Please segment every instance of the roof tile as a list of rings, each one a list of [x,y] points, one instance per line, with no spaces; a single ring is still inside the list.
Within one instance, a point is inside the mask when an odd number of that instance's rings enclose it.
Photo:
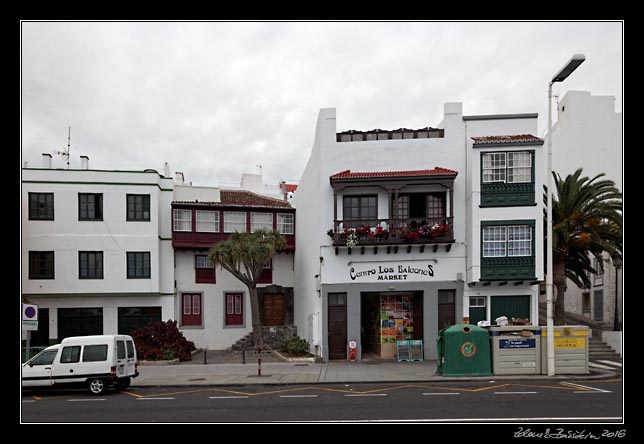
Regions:
[[[434,169],[416,170],[392,171],[368,172],[354,172],[347,170],[340,172],[330,176],[330,180],[349,179],[391,178],[406,177],[423,177],[428,176],[437,177],[435,176],[455,177],[458,173],[457,171],[439,167],[435,167]]]
[[[212,201],[173,201],[173,204],[181,204],[202,206],[215,207],[238,207],[261,208],[277,208],[292,209],[293,207],[287,202],[282,200],[260,195],[249,191],[241,190],[220,190],[220,196],[221,200],[216,202]]]
[[[474,141],[475,144],[492,144],[515,143],[543,143],[543,139],[530,134],[523,134],[519,135],[499,135],[495,136],[475,137],[471,137]]]

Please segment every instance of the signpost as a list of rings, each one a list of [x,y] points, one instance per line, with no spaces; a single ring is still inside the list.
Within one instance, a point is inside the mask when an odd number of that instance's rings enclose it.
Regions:
[[[357,340],[353,339],[349,341],[349,360],[354,363],[357,359]]]
[[[26,331],[26,360],[30,359],[30,341],[31,331],[34,331],[38,329],[38,305],[32,304],[28,304],[22,303],[22,329]]]

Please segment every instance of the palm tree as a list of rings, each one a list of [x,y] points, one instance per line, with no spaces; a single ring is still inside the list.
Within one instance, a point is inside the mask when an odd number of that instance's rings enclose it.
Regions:
[[[621,257],[623,246],[622,223],[622,195],[611,180],[599,180],[605,174],[600,174],[591,179],[582,176],[582,168],[563,179],[554,171],[555,191],[553,198],[553,281],[556,290],[556,297],[554,313],[555,324],[560,325],[565,324],[565,299],[566,277],[581,288],[590,288],[590,281],[586,273],[597,273],[591,262],[591,257],[595,258],[600,267],[603,267],[602,254],[606,252],[614,257]],[[544,192],[544,205],[548,197]]]
[[[257,282],[265,265],[269,263],[276,251],[281,250],[285,244],[285,237],[278,232],[263,230],[258,230],[251,233],[232,233],[228,239],[213,246],[210,250],[208,255],[212,262],[220,265],[248,287],[249,291],[253,331],[255,345],[261,349],[263,345],[262,326],[259,314],[259,302],[257,292]]]

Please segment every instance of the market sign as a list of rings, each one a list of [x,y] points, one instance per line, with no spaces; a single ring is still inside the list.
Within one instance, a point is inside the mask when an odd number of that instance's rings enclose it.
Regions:
[[[428,281],[434,279],[435,269],[434,271],[435,264],[427,261],[413,261],[415,262],[369,263],[354,263],[349,266],[349,276],[351,281],[358,282],[400,281],[407,281],[411,282]]]

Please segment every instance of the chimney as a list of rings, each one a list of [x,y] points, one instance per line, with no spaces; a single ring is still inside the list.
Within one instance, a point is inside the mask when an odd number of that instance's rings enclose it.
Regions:
[[[165,162],[164,165],[164,177],[169,178],[170,176],[170,171],[168,162]]]
[[[51,163],[52,161],[52,156],[51,154],[43,153],[42,156],[43,164],[43,168],[47,169],[51,169],[52,165]]]
[[[182,185],[183,185],[184,181],[184,176],[182,172],[175,172],[175,184]]]
[[[81,162],[81,169],[84,170],[88,170],[88,165],[89,157],[87,156],[80,156]]]

